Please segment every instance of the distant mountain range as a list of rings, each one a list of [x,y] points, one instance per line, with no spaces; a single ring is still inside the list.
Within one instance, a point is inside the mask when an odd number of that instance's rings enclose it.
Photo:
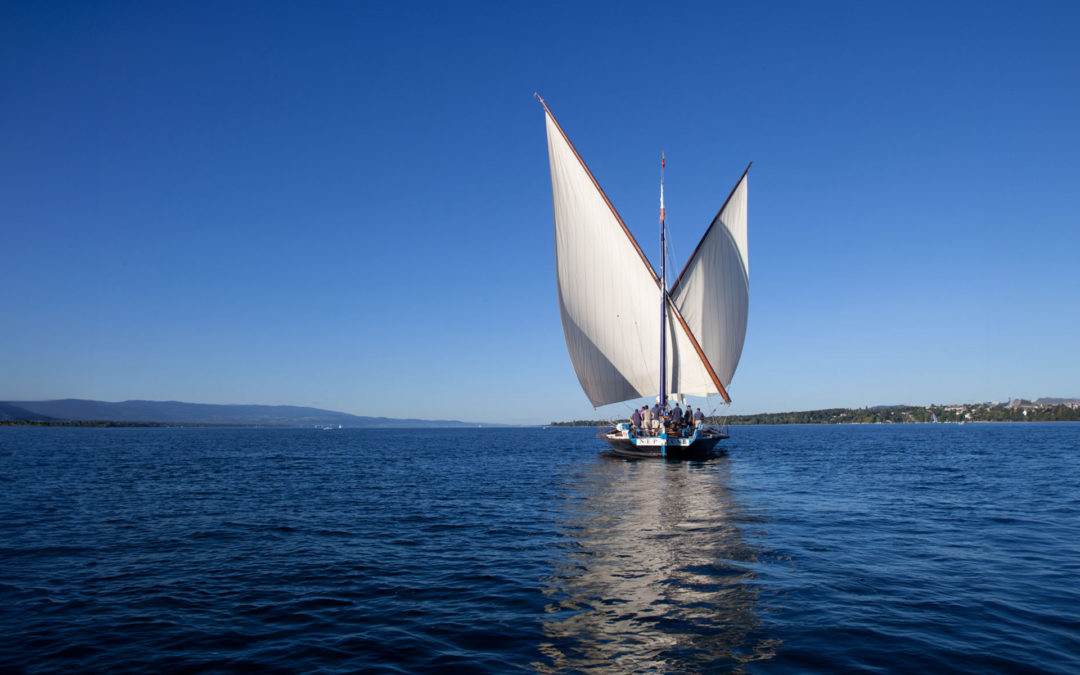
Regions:
[[[99,421],[198,425],[278,426],[293,427],[320,426],[338,426],[356,428],[410,428],[473,427],[477,424],[451,420],[430,420],[359,416],[333,411],[307,407],[256,405],[221,405],[188,403],[172,401],[152,401],[136,400],[113,402],[77,399],[42,401],[20,401],[0,402],[0,422],[74,422]]]

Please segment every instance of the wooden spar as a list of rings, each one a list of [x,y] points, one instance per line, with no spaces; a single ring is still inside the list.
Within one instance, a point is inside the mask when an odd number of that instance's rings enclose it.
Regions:
[[[668,297],[668,305],[672,313],[676,318],[690,340],[697,354],[701,360],[714,384],[726,403],[730,404],[731,400],[724,386],[723,386],[693,333],[672,300]]]
[[[642,261],[656,283],[660,284],[659,277],[613,205],[584,161],[542,98],[534,92],[535,97],[540,101],[546,112],[553,122],[596,188],[601,195],[632,245],[639,255]]]
[[[670,295],[674,293],[686,271],[719,218],[728,204],[734,193],[745,178],[753,163],[750,162],[731,191],[704,234],[669,291]]]

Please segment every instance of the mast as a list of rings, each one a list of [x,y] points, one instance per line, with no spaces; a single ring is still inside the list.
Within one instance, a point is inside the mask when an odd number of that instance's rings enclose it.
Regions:
[[[660,348],[660,404],[661,410],[666,409],[666,338],[668,297],[666,279],[666,228],[664,202],[664,178],[665,160],[662,152],[661,163],[660,200],[660,273],[661,295]]]

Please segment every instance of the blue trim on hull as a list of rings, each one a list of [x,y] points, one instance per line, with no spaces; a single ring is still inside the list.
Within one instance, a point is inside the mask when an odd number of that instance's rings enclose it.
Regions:
[[[703,434],[698,430],[690,438],[664,435],[648,437],[623,436],[616,431],[601,435],[611,446],[611,452],[619,456],[633,458],[669,458],[673,459],[696,458],[707,458],[716,452],[715,448],[719,441],[729,438],[727,434],[714,431]],[[691,441],[685,444],[681,441]]]

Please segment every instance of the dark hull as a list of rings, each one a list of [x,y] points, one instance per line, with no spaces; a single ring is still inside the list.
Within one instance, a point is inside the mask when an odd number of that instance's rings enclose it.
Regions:
[[[638,445],[631,439],[623,439],[605,438],[611,446],[611,453],[620,457],[635,458],[699,459],[707,458],[716,455],[716,444],[729,436],[717,434],[697,439],[689,445]]]

